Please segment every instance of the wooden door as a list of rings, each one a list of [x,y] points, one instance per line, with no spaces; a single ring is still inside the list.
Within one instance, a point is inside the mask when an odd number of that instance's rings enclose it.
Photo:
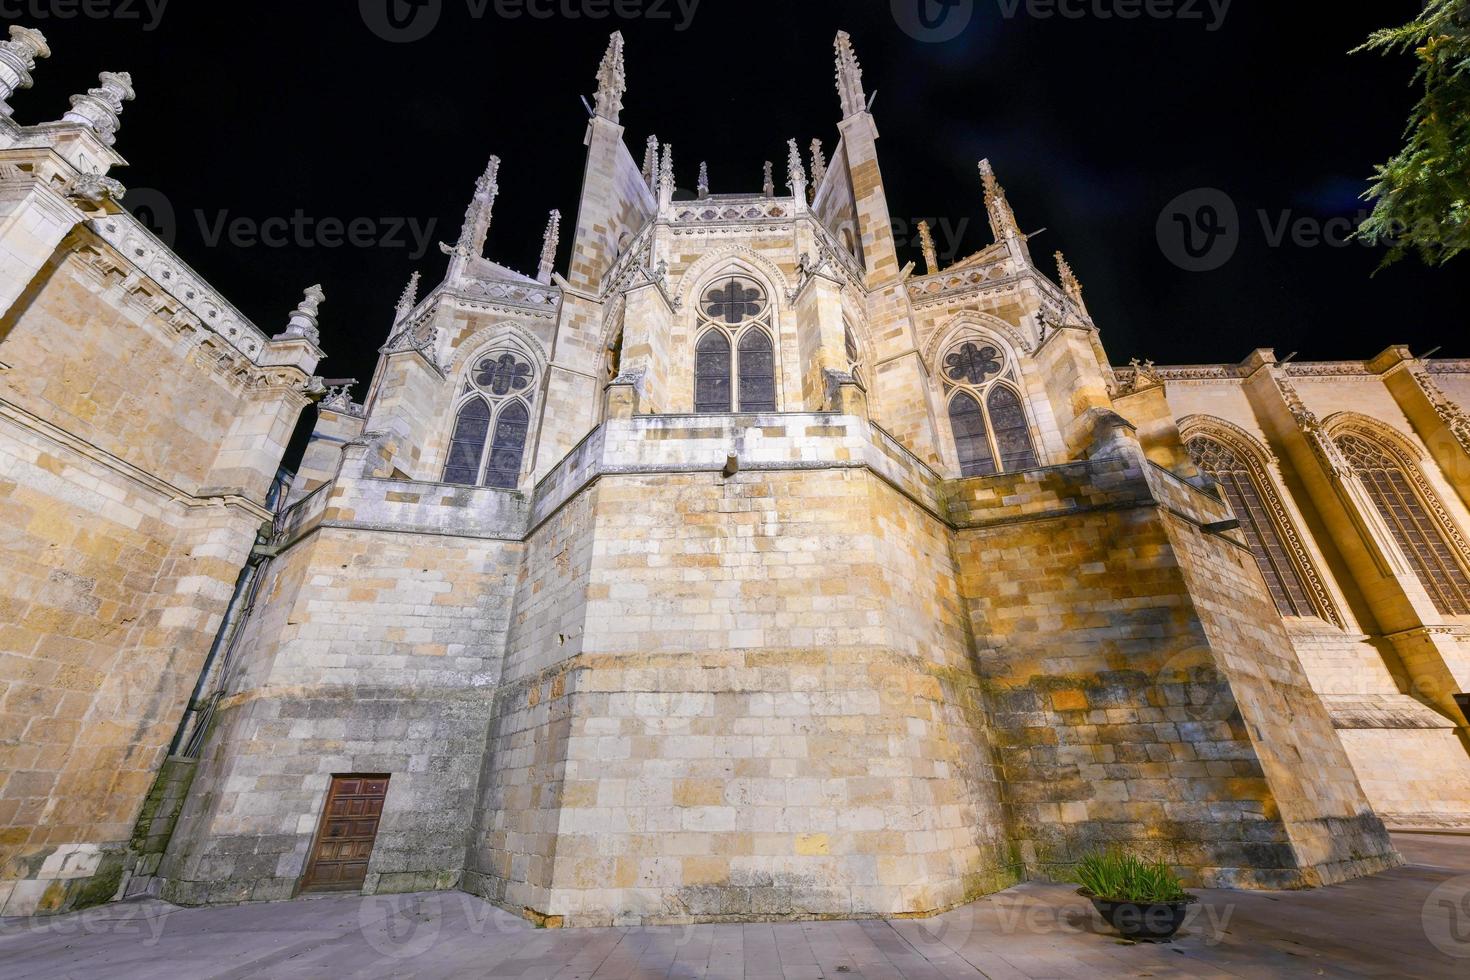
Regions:
[[[317,836],[302,884],[303,890],[358,890],[364,882],[386,796],[389,779],[388,775],[339,775],[333,777]]]

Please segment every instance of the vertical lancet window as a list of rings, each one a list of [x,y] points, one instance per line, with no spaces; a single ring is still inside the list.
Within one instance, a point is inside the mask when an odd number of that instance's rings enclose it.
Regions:
[[[1007,357],[997,346],[978,340],[968,340],[953,345],[941,360],[941,376],[949,400],[948,412],[961,472],[964,477],[991,475],[1038,467],[1040,463],[1023,402],[1015,386],[1015,372],[1007,363]]]
[[[514,490],[518,487],[530,426],[530,406],[535,378],[533,365],[518,353],[501,349],[483,357],[472,366],[462,392],[467,399],[459,410],[451,437],[443,477],[443,482]]]
[[[1309,617],[1319,615],[1319,611],[1309,597],[1310,591],[1284,539],[1281,527],[1264,500],[1275,491],[1260,484],[1263,474],[1257,473],[1239,453],[1221,441],[1205,436],[1197,436],[1189,440],[1187,448],[1196,465],[1218,483],[1239,520],[1246,539],[1279,612],[1285,617]]]
[[[705,292],[699,305],[700,333],[696,349],[695,382],[695,412],[702,414],[719,414],[732,412],[773,412],[778,410],[776,355],[771,324],[771,308],[765,290],[752,280],[736,275],[720,279]]]
[[[1470,615],[1470,577],[1462,560],[1460,548],[1449,538],[1445,524],[1431,516],[1431,512],[1443,514],[1438,499],[1412,463],[1355,432],[1338,437],[1335,441],[1359,477],[1373,502],[1439,612],[1444,615]]]
[[[971,395],[963,391],[956,394],[950,402],[949,414],[962,474],[965,477],[994,475],[997,471],[995,461],[981,404]]]
[[[472,484],[477,482],[491,419],[490,407],[478,396],[464,405],[459,412],[452,437],[443,480],[447,483]]]

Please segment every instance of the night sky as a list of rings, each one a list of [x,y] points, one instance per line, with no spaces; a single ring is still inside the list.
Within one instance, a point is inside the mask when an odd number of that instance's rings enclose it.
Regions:
[[[1192,18],[1098,18],[1130,0],[1072,0],[1085,18],[1038,17],[1054,7],[1041,0],[957,0],[934,32],[959,36],[941,41],[914,25],[915,0],[860,2],[701,0],[689,20],[673,0],[618,0],[641,19],[504,18],[482,0],[443,0],[439,23],[423,40],[392,44],[373,32],[357,0],[231,3],[226,0],[172,0],[155,23],[143,0],[116,0],[113,19],[58,19],[63,0],[7,0],[6,12],[46,33],[56,54],[38,66],[36,88],[11,99],[23,124],[57,118],[100,69],[131,71],[139,97],[126,108],[118,148],[133,164],[115,173],[152,212],[172,210],[176,250],[269,334],[279,332],[306,285],[324,284],[322,374],[369,379],[396,300],[412,269],[437,284],[446,266],[436,242],[454,241],[474,183],[492,152],[504,159],[489,256],[533,274],[548,209],[558,207],[573,226],[584,159],[585,97],[612,29],[624,31],[629,85],[622,120],[636,158],[650,132],[673,144],[679,186],[692,189],[699,160],[709,160],[714,192],[758,192],[763,160],[784,161],[785,139],[836,141],[839,106],[833,82],[832,37],[840,27],[852,33],[881,133],[880,156],[904,260],[921,261],[911,222],[925,216],[936,224],[940,250],[964,255],[990,242],[975,162],[991,157],[1022,225],[1048,275],[1056,248],[1067,252],[1115,364],[1136,356],[1163,363],[1236,362],[1257,346],[1314,359],[1371,357],[1392,342],[1467,357],[1467,257],[1436,271],[1407,261],[1372,277],[1381,253],[1364,247],[1274,242],[1282,221],[1356,219],[1371,166],[1395,152],[1413,99],[1411,58],[1347,54],[1371,29],[1411,18],[1419,3],[1317,4],[1236,0],[1221,19],[1205,0],[1177,0]],[[1237,253],[1211,272],[1186,271],[1170,260],[1155,231],[1166,204],[1201,188],[1218,188],[1239,213]],[[427,255],[406,228],[388,245],[327,247],[317,229],[301,243],[279,247],[214,240],[221,221],[291,218],[300,210],[311,221],[366,219],[375,243],[404,222],[435,223]],[[611,0],[535,0],[556,11],[597,12]]]

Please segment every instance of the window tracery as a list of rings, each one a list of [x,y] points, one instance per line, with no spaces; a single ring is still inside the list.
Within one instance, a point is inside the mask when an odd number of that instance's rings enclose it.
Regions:
[[[457,412],[443,474],[443,482],[514,490],[519,482],[530,425],[530,402],[536,371],[529,360],[518,352],[503,349],[488,353],[473,362],[462,390],[463,400]]]
[[[1014,384],[1014,372],[1009,370],[1008,355],[997,345],[973,337],[956,342],[942,355],[940,371],[948,401],[948,413],[962,475],[966,477],[991,475],[1037,467],[1039,461],[1023,401]]]
[[[735,274],[722,277],[706,289],[698,306],[700,321],[695,357],[695,412],[702,414],[716,414],[732,412],[773,412],[777,410],[776,363],[769,297],[762,286],[748,277]]]

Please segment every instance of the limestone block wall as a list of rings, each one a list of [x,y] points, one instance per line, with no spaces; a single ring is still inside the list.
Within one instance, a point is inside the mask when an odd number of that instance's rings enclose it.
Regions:
[[[781,416],[763,420],[754,450],[749,427],[713,417],[612,420],[543,483],[542,497],[559,501],[530,539],[482,791],[485,809],[473,835],[467,887],[527,914],[568,924],[928,912],[954,905],[1015,880],[1004,846],[999,800],[942,523],[857,463],[863,423],[848,416]],[[742,430],[746,470],[728,479],[718,471]]]
[[[1336,858],[1296,839],[1290,819],[1341,818],[1348,824],[1368,810],[1351,777],[1304,804],[1312,813],[1284,814],[1280,795],[1303,791],[1312,750],[1325,752],[1331,780],[1347,763],[1319,707],[1294,765],[1263,763],[1257,689],[1248,670],[1232,671],[1235,660],[1266,654],[1263,643],[1243,636],[1223,637],[1218,617],[1238,616],[1253,629],[1268,620],[1257,606],[1266,593],[1233,543],[1190,542],[1198,553],[1185,554],[1172,521],[1200,522],[1213,509],[1192,498],[1195,492],[1132,455],[959,483],[952,501],[960,577],[992,710],[1011,831],[1029,875],[1057,876],[1089,848],[1127,844],[1157,854],[1204,883],[1301,886],[1332,875]],[[1353,825],[1367,857],[1387,860],[1388,846],[1380,827]],[[1291,677],[1310,698],[1304,678],[1272,654],[1262,667]],[[1231,596],[1221,595],[1220,577],[1230,583]],[[1212,588],[1199,601],[1191,592]]]
[[[213,495],[214,468],[237,414],[293,414],[305,400],[287,384],[252,394],[199,352],[201,343],[224,343],[169,319],[160,288],[140,277],[123,286],[124,262],[79,232],[29,284],[22,303],[0,315],[0,522],[5,571],[0,577],[0,915],[52,911],[111,899],[127,871],[126,849],[136,817],[167,748],[265,511],[261,499],[244,493]],[[274,474],[275,460],[248,474],[233,462],[234,483],[263,490]],[[306,372],[286,371],[304,387]]]
[[[295,528],[300,536],[270,567],[259,606],[229,683],[162,872],[166,898],[186,904],[293,896],[309,854],[332,774],[387,773],[392,777],[366,886],[370,893],[450,887],[459,881],[493,694],[497,685],[521,548],[524,514],[518,496],[496,491],[386,480],[346,481],[332,485],[318,524]]]

